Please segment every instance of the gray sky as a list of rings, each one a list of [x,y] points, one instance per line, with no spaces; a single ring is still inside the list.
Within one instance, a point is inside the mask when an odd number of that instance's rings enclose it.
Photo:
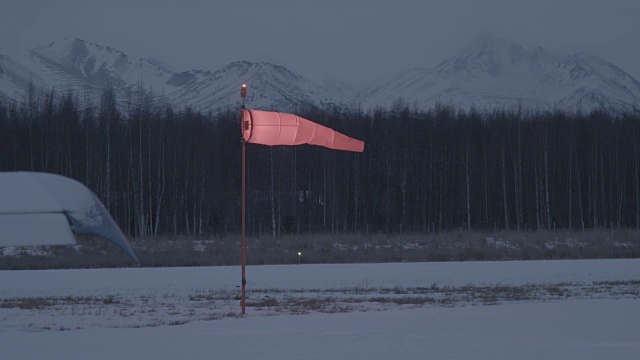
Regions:
[[[539,45],[551,51],[569,53],[584,51],[600,56],[640,79],[640,1],[636,0],[390,0],[351,1],[347,0],[230,0],[226,1],[204,0],[99,0],[4,0],[0,6],[0,53],[12,55],[68,37],[76,37],[120,50],[131,56],[142,57],[153,56],[180,70],[199,69],[216,70],[235,60],[265,61],[283,65],[313,79],[323,72],[359,86],[373,82],[414,67],[432,67],[456,53],[483,31],[520,43],[526,48]]]

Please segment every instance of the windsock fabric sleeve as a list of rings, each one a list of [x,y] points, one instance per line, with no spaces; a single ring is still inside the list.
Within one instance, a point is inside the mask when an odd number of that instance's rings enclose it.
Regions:
[[[357,152],[363,152],[364,148],[364,142],[347,136],[329,128],[292,114],[244,109],[243,113],[242,128],[244,140],[250,143],[272,146],[279,145],[298,145],[305,144],[316,145],[338,150]]]

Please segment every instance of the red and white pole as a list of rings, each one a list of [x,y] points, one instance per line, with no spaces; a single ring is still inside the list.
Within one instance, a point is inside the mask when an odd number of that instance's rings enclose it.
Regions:
[[[245,230],[246,220],[246,212],[245,208],[246,204],[246,142],[243,136],[242,143],[242,181],[241,204],[241,259],[241,311],[243,315],[247,312],[245,310],[246,304],[246,234]],[[246,96],[246,92],[247,88],[246,84],[242,84],[241,90],[242,104],[242,110],[244,110],[244,103]],[[241,114],[241,126],[243,133],[245,128],[244,119]]]
[[[242,272],[242,295],[241,300],[242,314],[245,315],[246,298],[246,294],[245,290],[246,286],[246,234],[245,232],[246,216],[245,206],[246,192],[246,143],[243,139],[242,144],[242,201],[242,213],[241,217],[242,227],[242,233],[241,248],[242,256],[241,262]]]

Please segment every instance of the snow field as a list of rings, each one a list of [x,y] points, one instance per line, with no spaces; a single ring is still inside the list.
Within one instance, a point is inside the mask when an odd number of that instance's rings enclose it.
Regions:
[[[393,358],[554,359],[635,359],[640,350],[640,260],[587,260],[583,261],[555,261],[254,266],[247,267],[247,316],[239,316],[240,267],[148,268],[82,270],[0,271],[0,351],[12,359],[111,359],[115,358],[192,359],[239,357],[269,359],[389,359]]]

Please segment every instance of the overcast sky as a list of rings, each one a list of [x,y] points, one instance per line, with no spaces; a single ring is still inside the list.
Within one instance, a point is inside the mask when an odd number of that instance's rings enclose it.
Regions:
[[[99,0],[3,0],[0,6],[0,53],[13,55],[69,37],[74,37],[120,50],[130,56],[142,57],[153,56],[179,70],[199,69],[216,70],[235,60],[266,61],[285,66],[313,79],[324,73],[360,86],[373,82],[414,67],[432,67],[458,52],[484,30],[519,43],[527,49],[539,45],[551,51],[567,53],[582,51],[601,56],[640,80],[640,1],[636,0],[380,0],[361,1],[337,0],[231,0],[227,1],[201,0]]]

